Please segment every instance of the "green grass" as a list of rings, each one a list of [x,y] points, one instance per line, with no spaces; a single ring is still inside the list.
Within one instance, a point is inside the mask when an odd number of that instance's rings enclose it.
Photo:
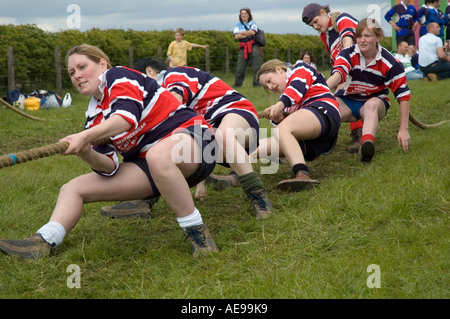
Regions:
[[[450,297],[449,288],[449,148],[450,124],[424,131],[410,124],[412,146],[408,154],[402,151],[396,141],[399,119],[398,103],[393,102],[388,114],[380,123],[376,141],[377,152],[370,165],[359,164],[356,155],[347,154],[346,149],[350,141],[348,123],[343,123],[336,148],[331,155],[321,157],[309,164],[311,175],[322,182],[316,189],[299,193],[282,193],[275,189],[276,183],[292,174],[287,164],[281,164],[276,175],[261,175],[275,210],[273,217],[264,221],[256,221],[251,216],[249,204],[240,188],[219,191],[209,186],[207,201],[195,203],[222,252],[194,259],[173,214],[163,200],[154,206],[151,219],[113,220],[100,216],[99,210],[105,203],[86,204],[81,220],[50,257],[35,261],[0,255],[0,298],[232,298],[264,298],[271,299],[312,298],[433,298],[446,299]],[[0,169],[0,237],[12,239],[27,237],[47,222],[62,184],[82,173],[89,172],[89,168],[76,158],[57,155],[10,167]],[[33,115],[52,119],[45,123],[28,120],[7,109],[0,108],[0,155],[11,153],[56,142],[61,138],[82,129],[88,99],[72,91],[75,107],[64,109],[29,112]],[[432,123],[449,118],[448,80],[436,82],[412,81],[410,85],[412,92],[412,113],[423,122]],[[264,89],[252,89],[250,76],[240,91],[261,110],[270,104]],[[77,264],[81,271],[81,289],[69,289],[67,285],[67,266]],[[367,288],[367,267],[372,264],[380,266],[381,288]],[[232,75],[221,75],[230,85],[233,81]],[[261,120],[261,127],[270,128],[268,120]],[[228,173],[224,168],[217,166],[215,173]],[[254,165],[259,172],[261,163]]]

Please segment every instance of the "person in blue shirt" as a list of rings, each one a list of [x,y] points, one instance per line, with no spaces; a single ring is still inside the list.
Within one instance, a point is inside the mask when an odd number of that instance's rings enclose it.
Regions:
[[[403,41],[407,42],[409,46],[409,55],[411,56],[415,53],[415,49],[416,45],[415,36],[414,32],[418,25],[418,13],[414,6],[410,4],[411,0],[402,0],[401,3],[394,6],[385,14],[386,21],[390,23],[396,32],[396,37],[397,45]],[[394,21],[393,16],[398,17],[398,21]]]
[[[427,32],[426,28],[427,30],[426,18],[425,14],[428,9],[428,7],[432,0],[425,0],[424,4],[418,11],[418,15],[419,29],[419,35],[420,37],[426,34]]]
[[[447,6],[445,14],[446,14],[448,19],[446,33],[446,40],[449,41],[450,41],[450,1],[448,5],[449,6]]]
[[[439,8],[441,4],[441,0],[431,0],[428,10],[425,13],[426,21],[426,25],[427,25],[432,22],[433,22],[437,23],[440,27],[440,32],[438,36],[439,37],[444,41],[444,29],[449,22],[449,17],[442,12]]]

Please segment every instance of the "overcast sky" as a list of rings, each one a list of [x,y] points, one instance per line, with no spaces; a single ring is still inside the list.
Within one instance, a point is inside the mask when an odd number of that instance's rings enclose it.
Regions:
[[[315,30],[301,22],[301,16],[304,6],[311,2],[306,0],[259,0],[255,1],[241,0],[37,0],[1,0],[0,24],[34,24],[46,31],[54,32],[71,29],[76,29],[83,31],[94,28],[107,29],[111,28],[141,30],[174,30],[179,27],[189,30],[208,30],[231,31],[238,20],[239,10],[243,7],[250,7],[254,20],[260,28],[264,29],[266,33],[277,33],[318,34]],[[369,17],[380,19],[387,36],[391,36],[391,27],[383,18],[386,11],[390,9],[391,0],[337,0],[318,3],[323,4],[329,4],[332,11],[346,12],[358,19]]]

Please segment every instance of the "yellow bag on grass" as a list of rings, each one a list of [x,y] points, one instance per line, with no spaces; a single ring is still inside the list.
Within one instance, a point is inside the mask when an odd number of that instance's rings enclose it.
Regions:
[[[24,105],[24,109],[33,111],[41,109],[40,108],[40,99],[35,97],[28,97],[30,98],[25,99]]]

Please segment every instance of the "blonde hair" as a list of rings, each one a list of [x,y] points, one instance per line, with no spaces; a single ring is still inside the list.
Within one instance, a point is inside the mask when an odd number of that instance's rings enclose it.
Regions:
[[[185,30],[182,28],[177,28],[175,31],[175,33],[179,33],[180,34],[184,37],[185,33]]]
[[[69,57],[74,54],[78,54],[83,55],[90,59],[91,60],[96,63],[100,63],[101,58],[106,60],[108,69],[113,67],[108,56],[99,48],[95,46],[87,44],[82,44],[71,48],[67,53],[66,58],[66,65],[67,65]]]
[[[274,73],[276,72],[276,68],[279,67],[285,71],[286,72],[288,68],[286,64],[280,60],[276,59],[273,59],[268,61],[261,65],[260,70],[258,71],[256,76],[259,83],[260,76],[264,74],[270,73]],[[270,96],[271,91],[265,87],[264,88],[264,89],[269,95]]]
[[[259,82],[259,77],[264,74],[275,72],[276,72],[276,68],[277,66],[281,67],[284,71],[287,71],[287,67],[286,64],[281,61],[277,59],[274,59],[270,60],[261,65],[260,69],[257,74],[257,78]]]

